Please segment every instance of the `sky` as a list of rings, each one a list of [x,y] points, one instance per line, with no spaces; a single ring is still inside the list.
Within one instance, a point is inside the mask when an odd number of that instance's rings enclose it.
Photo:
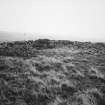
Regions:
[[[76,40],[85,41],[83,40],[96,41],[105,41],[105,0],[0,0],[0,31],[14,32],[25,33],[31,33],[36,35],[36,33],[40,34],[40,36],[44,37],[48,36],[55,39],[59,39]],[[33,37],[31,35],[27,37]],[[10,36],[7,37],[10,38]]]

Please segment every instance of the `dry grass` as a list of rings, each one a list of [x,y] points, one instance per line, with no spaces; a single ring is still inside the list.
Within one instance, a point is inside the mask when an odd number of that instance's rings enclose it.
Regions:
[[[105,55],[100,55],[100,59],[96,54],[91,55],[93,54],[87,52],[91,50],[76,49],[64,47],[60,48],[56,48],[43,50],[39,50],[39,54],[35,57],[25,58],[25,59],[21,57],[14,57],[0,56],[0,105],[104,105],[105,103],[105,63],[104,61]]]

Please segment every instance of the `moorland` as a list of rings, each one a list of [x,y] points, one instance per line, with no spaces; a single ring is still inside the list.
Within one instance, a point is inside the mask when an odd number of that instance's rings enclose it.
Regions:
[[[38,39],[39,40],[20,41],[4,42],[0,43],[0,105],[105,105],[105,43],[99,42],[95,43],[89,42],[82,42],[76,41],[60,40]]]

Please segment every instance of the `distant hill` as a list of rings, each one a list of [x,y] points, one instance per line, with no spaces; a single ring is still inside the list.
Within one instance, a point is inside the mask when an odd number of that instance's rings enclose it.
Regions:
[[[52,38],[53,34],[52,37],[49,33],[49,35],[37,33],[24,33],[14,32],[0,31],[0,42],[6,41],[4,42],[11,41],[17,41],[30,40],[35,40],[41,38],[42,39],[47,38],[54,39]]]
[[[35,40],[39,37],[42,37],[37,33],[26,33],[12,32],[0,31],[0,42],[7,41],[5,42],[10,41],[17,41],[30,40]]]
[[[6,41],[12,41],[21,40],[21,38],[22,38],[24,34],[20,33],[10,32],[0,31],[0,41],[3,41],[1,42]]]

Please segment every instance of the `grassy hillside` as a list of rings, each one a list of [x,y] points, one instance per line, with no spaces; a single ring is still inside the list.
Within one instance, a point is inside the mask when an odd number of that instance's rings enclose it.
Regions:
[[[0,44],[0,105],[105,105],[105,44],[103,43],[80,42],[64,41],[57,41],[45,39],[38,39],[40,40],[33,41],[9,42],[5,42]]]

